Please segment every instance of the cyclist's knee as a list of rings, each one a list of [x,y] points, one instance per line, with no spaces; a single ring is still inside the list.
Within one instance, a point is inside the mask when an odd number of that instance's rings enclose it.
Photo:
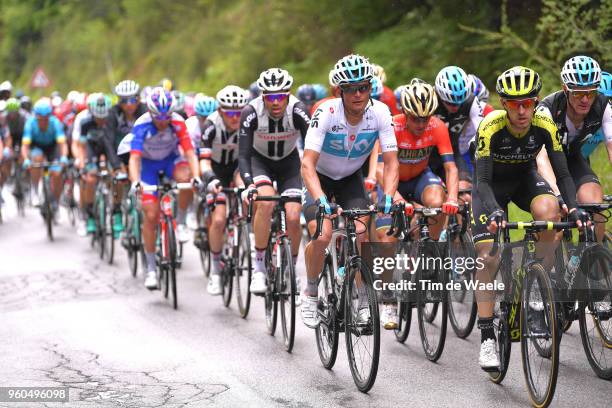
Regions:
[[[188,182],[190,178],[190,170],[188,166],[186,165],[177,165],[174,171],[174,177],[175,181],[180,183],[184,182]]]
[[[268,218],[270,218],[272,214],[275,204],[274,202],[264,201],[257,201],[256,204],[257,213]]]
[[[423,205],[430,207],[438,208],[441,207],[444,201],[445,195],[444,191],[441,186],[432,184],[432,185],[427,186],[423,192]]]
[[[577,195],[577,201],[580,203],[598,203],[603,201],[603,191],[601,185],[594,183],[585,183],[578,188]]]
[[[530,207],[531,213],[535,220],[559,220],[559,205],[557,200],[554,196],[547,194],[534,199]]]

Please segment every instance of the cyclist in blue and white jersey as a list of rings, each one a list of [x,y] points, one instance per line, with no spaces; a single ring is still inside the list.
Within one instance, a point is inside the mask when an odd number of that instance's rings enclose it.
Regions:
[[[190,117],[185,120],[186,127],[196,151],[199,149],[202,137],[202,131],[208,116],[212,115],[218,109],[219,105],[216,99],[199,92],[195,97],[194,106],[195,115]]]
[[[590,155],[594,152],[598,145],[605,140],[602,127],[593,136],[584,140],[581,147],[581,153],[584,158],[589,159]],[[608,97],[608,104],[612,103],[612,79],[612,74],[602,71],[600,86],[598,90],[600,94],[602,94]],[[608,154],[609,161],[612,163],[612,141],[606,141],[606,147]]]
[[[316,230],[316,210],[320,204],[324,204],[327,214],[331,213],[329,202],[334,197],[337,204],[344,208],[365,208],[369,203],[366,195],[361,168],[370,155],[377,141],[380,142],[385,169],[383,187],[384,194],[378,204],[383,204],[385,212],[389,213],[398,183],[398,172],[397,145],[392,125],[391,113],[386,105],[371,98],[372,65],[365,57],[358,55],[348,55],[337,62],[333,72],[334,82],[340,87],[341,97],[329,100],[321,104],[314,113],[306,138],[301,171],[305,186],[303,193],[304,214],[311,234]],[[307,282],[301,307],[302,318],[306,326],[313,328],[318,324],[317,306],[318,274],[322,269],[325,249],[331,238],[331,222],[325,219],[321,236],[307,244],[305,251]],[[367,319],[369,310],[365,304],[359,313],[359,319]],[[363,225],[367,225],[369,220],[365,219]]]

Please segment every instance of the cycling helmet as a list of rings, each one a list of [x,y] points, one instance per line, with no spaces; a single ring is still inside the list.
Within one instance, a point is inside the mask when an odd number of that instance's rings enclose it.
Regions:
[[[78,99],[80,94],[79,92],[75,90],[70,90],[67,95],[66,100],[72,103],[75,103]]]
[[[352,54],[344,57],[339,60],[334,67],[332,80],[335,87],[347,84],[371,80],[373,76],[373,71],[372,66],[368,60],[368,59],[360,55]]]
[[[163,78],[158,85],[167,91],[173,91],[175,88],[173,81],[168,78]]]
[[[463,69],[457,66],[447,66],[440,71],[436,77],[435,82],[435,88],[439,97],[445,102],[451,104],[460,105],[468,98],[470,91],[470,79]]]
[[[26,110],[26,111],[30,112],[32,108],[32,102],[30,97],[26,95],[25,95],[20,98],[20,102],[22,109]]]
[[[598,87],[601,80],[601,70],[599,64],[593,59],[587,56],[575,56],[566,61],[561,72],[561,78],[563,83],[570,89],[577,87]]]
[[[206,117],[210,115],[216,111],[219,105],[216,99],[212,97],[200,93],[196,95],[194,108],[197,115]]]
[[[426,117],[432,115],[438,107],[438,99],[434,87],[426,83],[412,83],[402,88],[401,93],[401,105],[404,113],[419,117]]]
[[[19,110],[20,108],[20,103],[18,99],[13,97],[10,97],[6,102],[6,110],[9,112],[15,112]]]
[[[175,105],[174,110],[178,112],[179,111],[183,111],[185,103],[185,97],[183,93],[177,90],[172,91],[175,101]]]
[[[372,88],[370,96],[375,99],[379,99],[383,92],[383,84],[379,77],[373,77],[371,80]]]
[[[373,72],[373,74],[374,76],[379,78],[383,84],[386,82],[386,74],[382,66],[376,64],[372,64]]]
[[[1,83],[0,84],[0,92],[12,92],[13,87],[12,86],[11,82],[7,80]]]
[[[317,100],[317,96],[315,88],[309,84],[304,84],[298,87],[296,95],[299,100],[307,105],[312,104]]]
[[[338,85],[335,81],[335,75],[334,77],[335,71],[335,69],[331,69],[328,76],[328,80],[329,86],[333,88],[338,86]]]
[[[87,103],[87,107],[92,116],[96,118],[103,119],[108,117],[112,104],[110,97],[107,96],[102,93],[94,93],[88,96]]]
[[[15,96],[18,100],[19,99],[24,96],[24,94],[23,90],[19,89],[17,91],[16,89]]]
[[[313,84],[313,87],[315,91],[316,96],[316,100],[319,100],[324,98],[328,96],[328,92],[324,85],[322,84]]]
[[[228,85],[219,91],[216,95],[216,99],[218,103],[221,108],[232,109],[242,109],[248,103],[248,99],[249,95],[247,91],[237,86],[233,85]]]
[[[116,95],[120,97],[129,97],[138,96],[140,88],[138,83],[132,80],[123,80],[117,84],[114,90]]]
[[[489,96],[489,91],[481,80],[476,76],[472,74],[469,74],[470,79],[471,91],[478,99],[480,101],[484,102],[488,102]]]
[[[601,74],[601,79],[600,86],[598,90],[600,93],[608,97],[612,97],[612,74],[602,71]],[[8,105],[7,108],[8,110]]]
[[[249,85],[249,86],[248,90],[250,94],[249,99],[252,100],[256,98],[261,94],[261,89],[260,91],[258,84],[257,86],[257,81],[254,82]]]
[[[289,73],[285,70],[280,68],[271,68],[262,72],[257,80],[257,84],[260,90],[265,93],[288,92],[293,83],[293,79]]]
[[[396,102],[396,106],[399,111],[403,110],[402,109],[401,100],[401,92],[403,88],[407,86],[408,85],[400,85],[394,90],[394,94]]]
[[[539,74],[535,71],[529,68],[521,66],[515,66],[502,73],[498,78],[496,84],[496,91],[500,97],[508,99],[519,99],[535,97],[538,95],[542,85]]]
[[[63,99],[60,95],[56,95],[51,97],[51,104],[54,108],[58,107],[62,104],[63,100]]]
[[[424,84],[427,82],[417,77],[413,77],[415,78],[412,78],[409,84],[409,85],[418,84]]]
[[[152,117],[158,119],[169,119],[175,107],[175,99],[171,92],[161,87],[155,87],[148,96],[146,102],[147,107]]]
[[[41,116],[47,116],[51,115],[52,111],[52,107],[49,98],[41,98],[35,103],[33,107],[33,111],[36,115]]]

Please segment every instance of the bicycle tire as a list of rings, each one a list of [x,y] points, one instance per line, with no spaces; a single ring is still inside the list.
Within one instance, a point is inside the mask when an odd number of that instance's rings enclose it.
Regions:
[[[500,303],[500,310],[497,317],[494,321],[494,323],[497,339],[500,365],[498,370],[488,372],[491,381],[497,384],[501,384],[507,373],[510,359],[512,342],[510,334],[510,328],[506,318],[507,314],[507,305],[504,303]]]
[[[280,256],[280,269],[276,273],[277,283],[281,321],[281,327],[283,335],[283,340],[286,351],[290,353],[293,348],[295,338],[296,302],[296,284],[295,271],[291,249],[291,242],[287,237],[283,237],[277,250],[281,251]]]
[[[394,334],[397,341],[403,344],[408,337],[410,331],[412,312],[412,304],[409,302],[398,302],[398,328],[394,330]]]
[[[211,256],[209,243],[208,238],[208,233],[207,228],[203,228],[202,230],[198,232],[200,243],[200,247],[198,250],[201,266],[205,277],[208,278],[210,277],[211,263]]]
[[[159,231],[160,236],[159,243],[157,259],[159,264],[160,278],[159,277],[160,287],[161,291],[164,298],[167,299],[169,295],[169,279],[168,266],[169,262],[167,240],[167,231],[168,227],[164,219],[160,226]],[[165,247],[161,248],[163,244]]]
[[[612,317],[607,317],[602,321],[592,301],[590,302],[581,302],[578,316],[580,328],[580,333],[583,346],[588,361],[592,369],[598,377],[607,380],[612,379]],[[610,266],[612,263],[612,257],[607,249],[602,246],[597,246],[589,255],[589,261],[588,263],[590,267],[597,265],[604,271],[601,279],[607,287],[607,293],[602,300],[608,302],[612,302],[612,279]],[[589,327],[592,322],[592,328]]]
[[[46,227],[47,236],[50,241],[54,241],[53,230],[53,215],[51,203],[51,194],[48,176],[44,176],[43,183],[44,204],[43,205],[44,219]]]
[[[272,260],[273,247],[274,243],[271,241],[269,244],[265,254],[266,264],[268,271],[267,277],[268,281],[268,288],[264,295],[265,318],[268,334],[274,336],[277,324],[278,310],[278,299],[274,295],[275,289],[274,269],[270,267]]]
[[[373,286],[373,278],[367,264],[358,256],[354,256],[349,263],[349,272],[344,301],[345,335],[347,355],[353,380],[359,391],[366,393],[371,389],[375,382],[378,369],[380,353],[380,323],[377,296]],[[357,294],[357,313],[362,310],[359,298],[359,292],[356,281],[359,275],[362,287],[367,297],[367,308],[369,312],[368,323],[358,322],[354,319],[354,307],[353,295]],[[355,353],[354,346],[357,342],[351,340],[354,333],[360,342],[364,336],[371,336],[372,342],[371,352],[365,353]],[[367,354],[371,357],[369,367],[364,372],[365,376],[361,374],[357,362],[357,355],[362,356]],[[355,287],[352,286],[355,281]]]
[[[173,220],[170,216],[166,216],[167,235],[168,253],[169,257],[168,261],[168,271],[170,287],[172,298],[172,305],[175,310],[178,308],[177,289],[176,272],[177,250],[177,244]]]
[[[126,250],[128,257],[128,263],[132,277],[137,277],[139,250],[139,245],[137,237],[140,231],[138,212],[134,209],[130,209],[126,218],[126,234],[127,246]]]
[[[432,301],[432,299],[440,298],[445,299],[446,297],[444,286],[446,282],[446,273],[444,269],[432,268],[424,269],[422,265],[417,271],[418,282],[430,278],[434,278],[436,283],[442,283],[442,293],[430,293],[429,290],[423,290],[419,287],[417,293],[417,315],[421,342],[426,358],[433,362],[437,361],[441,356],[444,349],[447,327],[448,303],[444,301]],[[424,259],[442,259],[435,242],[426,245],[422,245],[420,251]],[[439,326],[434,323],[438,314],[438,309],[441,309],[441,315],[439,319]],[[436,326],[440,327],[435,331],[440,331],[437,337],[434,332]],[[431,312],[427,305],[432,304]]]
[[[326,369],[330,369],[334,366],[337,356],[339,337],[339,328],[337,312],[338,310],[338,304],[342,300],[337,298],[334,288],[335,283],[334,280],[335,273],[332,273],[331,261],[328,255],[324,261],[323,269],[318,280],[318,304],[317,311],[320,323],[315,330],[318,354],[323,365]]]
[[[449,321],[453,330],[457,337],[464,339],[470,335],[476,322],[477,306],[475,299],[474,292],[469,290],[465,286],[465,281],[470,281],[474,279],[474,271],[464,271],[461,277],[467,278],[462,281],[462,288],[460,291],[452,290],[448,290],[448,313]],[[450,239],[447,246],[448,256],[451,260],[461,256],[465,259],[476,259],[476,252],[470,235],[467,231],[466,233],[458,235],[458,242]],[[454,244],[458,243],[461,249],[454,251]],[[451,281],[454,281],[452,268],[449,272]]]
[[[99,257],[101,260],[104,259],[105,251],[106,251],[105,244],[106,244],[105,235],[106,234],[105,227],[106,207],[104,199],[100,197],[98,200],[98,211],[96,221],[96,229],[97,239],[99,247]]]
[[[105,215],[106,219],[105,229],[106,229],[104,238],[106,239],[105,245],[105,249],[106,259],[109,265],[112,265],[113,261],[114,261],[115,243],[113,227],[113,217],[114,215],[112,211],[107,210]],[[107,205],[107,209],[109,208]]]
[[[251,260],[250,225],[241,221],[238,230],[238,245],[235,249],[235,276],[236,280],[235,285],[237,302],[240,316],[246,318],[249,312],[251,300],[251,293],[249,289],[249,284],[251,280],[252,270]]]
[[[547,407],[551,402],[554,396],[558,374],[559,360],[559,333],[557,326],[556,302],[554,297],[550,278],[542,266],[537,263],[532,263],[528,267],[522,290],[521,311],[520,309],[521,352],[523,371],[529,396],[533,406],[539,408]],[[535,328],[536,324],[531,324],[537,321],[540,311],[536,311],[529,306],[533,302],[541,302],[543,306],[543,322],[547,325],[543,328]],[[534,374],[548,372],[545,383],[545,389],[541,392],[536,388],[540,381],[534,381]],[[534,359],[536,354],[541,357],[542,362],[550,362],[550,368],[542,370],[542,364],[535,368],[535,361],[532,361],[532,355]],[[543,346],[535,347],[536,353],[529,352],[529,345],[541,344],[541,338],[548,342]],[[548,348],[550,342],[550,356],[544,356],[540,354],[541,350]],[[534,297],[530,296],[533,287],[535,290]],[[537,330],[544,333],[532,333]]]

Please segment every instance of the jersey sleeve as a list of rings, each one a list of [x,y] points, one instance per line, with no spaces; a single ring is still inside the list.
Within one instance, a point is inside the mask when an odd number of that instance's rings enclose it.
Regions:
[[[30,145],[32,140],[32,133],[33,121],[36,119],[33,117],[31,117],[26,120],[24,127],[24,130],[22,138],[22,144],[25,145]]]
[[[443,162],[450,162],[454,161],[453,150],[451,145],[449,133],[447,128],[443,123],[439,123],[434,130],[434,135],[435,139],[436,147],[441,158]]]
[[[251,155],[253,147],[253,135],[258,126],[257,115],[253,106],[248,104],[242,111],[240,121],[241,121],[238,140],[239,146],[239,169],[241,177],[247,186],[253,184],[251,160]]]
[[[199,156],[200,159],[206,159],[210,160],[212,156],[212,146],[215,136],[216,130],[214,124],[210,120],[206,120],[203,126],[200,145]]]
[[[54,128],[55,138],[56,142],[59,143],[65,143],[66,139],[64,131],[63,125],[56,116],[52,116],[50,120]]]
[[[295,128],[299,130],[300,132],[301,139],[304,140],[310,123],[310,117],[305,106],[302,102],[296,102],[293,107],[293,121]]]
[[[383,104],[381,108],[378,111],[379,139],[382,153],[397,151],[397,141],[395,135],[394,128],[392,122],[392,116],[390,111],[387,106]]]
[[[194,150],[193,144],[186,127],[185,120],[181,116],[177,114],[173,114],[171,124],[177,137],[179,144],[185,152]]]
[[[328,127],[331,114],[329,109],[332,108],[330,104],[324,103],[315,111],[310,121],[310,125],[308,129],[305,137],[304,150],[312,150],[320,153],[325,139],[325,135]]]
[[[495,211],[502,208],[496,200],[492,187],[493,169],[493,161],[491,153],[491,146],[494,135],[504,128],[506,123],[506,111],[495,111],[486,117],[480,124],[478,128],[476,137],[477,143],[475,166],[476,180],[475,187],[481,201],[486,212],[490,214]]]
[[[603,116],[602,121],[602,127],[601,129],[605,138],[607,144],[608,143],[612,142],[612,102],[609,101],[606,106]]]
[[[144,115],[136,121],[132,130],[133,137],[132,137],[130,145],[130,154],[142,155],[143,146],[145,137],[147,132],[150,128],[150,126],[153,126],[152,123],[147,121]]]

